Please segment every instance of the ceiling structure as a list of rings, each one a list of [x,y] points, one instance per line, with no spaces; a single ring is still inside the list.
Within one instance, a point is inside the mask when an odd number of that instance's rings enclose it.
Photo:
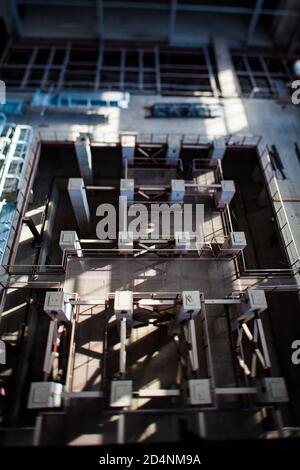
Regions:
[[[97,39],[111,39],[157,41],[179,46],[199,46],[209,43],[210,37],[217,32],[226,36],[231,47],[260,46],[269,47],[273,44],[291,51],[299,47],[299,32],[300,2],[296,0],[248,0],[244,1],[232,0],[162,0],[127,1],[102,0],[3,0],[0,7],[0,14],[5,20],[9,32],[13,31],[19,36],[52,37]]]

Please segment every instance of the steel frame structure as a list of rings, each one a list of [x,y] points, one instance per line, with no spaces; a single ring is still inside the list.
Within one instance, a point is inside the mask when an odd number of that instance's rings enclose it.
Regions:
[[[255,317],[255,322],[257,329],[252,333],[247,325],[241,324],[239,330],[254,344],[254,355],[252,358],[254,362],[256,356],[261,362],[264,369],[269,368],[269,362],[268,353],[265,347],[265,339],[261,322],[259,317]],[[258,146],[258,150],[263,171],[268,185],[268,189],[272,190],[271,183],[277,187],[273,180],[270,163],[263,141],[255,141],[255,139],[248,136],[239,140],[239,136],[235,136],[235,140],[230,143],[232,137],[226,138],[227,144],[235,146],[243,145],[247,137],[254,147]],[[204,299],[202,305],[202,311],[200,318],[204,323],[205,340],[209,343],[209,334],[207,333],[205,305],[224,305],[241,303],[240,298],[230,295],[225,299]],[[215,395],[256,395],[258,390],[254,387],[248,387],[243,382],[242,386],[215,388],[212,383]],[[51,361],[53,357],[53,348],[56,344],[56,339],[54,330],[55,324],[50,329],[47,344],[46,357],[43,373],[48,374],[51,366]],[[174,389],[166,391],[162,389],[154,392],[150,389],[144,391],[142,390],[134,391],[139,397],[150,396],[162,397],[169,396],[179,396],[178,390]],[[126,370],[125,355],[125,324],[122,323],[122,333],[121,340],[122,346],[120,350],[120,370],[121,374],[125,374]],[[78,398],[86,398],[97,397],[101,398],[101,391],[93,392],[92,393],[84,392],[80,395],[67,389],[63,397],[67,399]],[[137,410],[123,409],[119,411],[111,410],[103,413],[114,415],[119,414],[123,417],[128,414],[143,413],[155,413],[156,409],[148,410]],[[215,407],[203,407],[188,407],[180,408],[179,413],[201,413],[212,410]],[[188,342],[191,346],[191,352],[195,354],[195,341],[192,339],[193,335],[193,323],[189,323],[190,330],[186,336]],[[143,299],[148,296],[152,298],[154,294],[158,297],[166,295],[168,297],[170,293],[151,293],[133,293],[137,299]],[[40,417],[44,414],[38,416],[37,425],[34,435],[34,445],[39,444],[39,433],[41,429]],[[57,276],[56,266],[45,266],[41,266],[45,274],[49,274],[52,269],[52,275]],[[34,270],[35,266],[31,266],[32,281],[30,287],[39,288],[39,280],[34,278],[35,273]],[[63,263],[60,267],[62,272],[67,259],[68,255],[76,256],[79,254],[75,252],[64,252],[63,257]],[[160,409],[159,407],[159,412],[176,415],[177,411],[172,408]],[[275,418],[275,424],[280,435],[282,431],[280,412],[277,423]],[[213,368],[211,367],[210,348],[208,343],[208,359],[211,378],[213,374]],[[92,253],[88,250],[80,250],[82,256],[89,257]],[[194,371],[198,370],[197,363],[192,357],[191,366]],[[261,341],[263,350],[263,356],[257,346],[259,336]],[[242,336],[238,332],[239,341],[237,345],[240,351],[242,344]],[[73,306],[80,305],[80,299],[75,299]],[[70,377],[70,363],[69,361],[67,377]],[[101,305],[105,305],[106,299],[100,299]],[[43,285],[42,287],[54,288],[58,286]],[[277,214],[283,210],[280,205],[277,209]],[[111,293],[108,300],[112,300],[115,294]],[[94,305],[99,301],[92,300],[88,300]],[[110,252],[109,248],[104,250],[106,255]],[[263,290],[268,288],[263,281]],[[259,284],[254,282],[255,288],[259,288]],[[267,406],[275,412],[277,411],[271,406]],[[177,296],[179,292],[174,292],[173,297]],[[295,261],[298,268],[299,258]],[[290,270],[290,275],[294,275],[293,270]],[[148,157],[145,155],[145,161],[148,162]],[[74,328],[71,333],[74,339]],[[256,365],[253,361],[253,372]],[[151,263],[151,255],[147,258]],[[30,190],[30,185],[28,185],[26,190]],[[95,254],[99,258],[99,252]],[[237,358],[243,360],[243,356]],[[159,151],[159,145],[156,151]],[[183,145],[184,138],[181,142]]]
[[[71,42],[58,42],[54,44],[47,42],[39,43],[31,41],[19,42],[9,42],[0,59],[1,77],[10,89],[16,91],[30,91],[38,88],[44,91],[58,92],[63,89],[71,89],[95,91],[101,90],[125,90],[137,93],[188,94],[198,93],[217,96],[218,92],[215,83],[215,71],[208,48],[176,48],[165,46],[143,44],[139,45],[111,43]]]
[[[281,198],[279,189],[266,146],[261,138],[253,135],[230,135],[223,138],[225,145],[235,148],[258,148],[259,159],[277,219],[281,238],[291,265],[290,269],[248,269],[242,254],[238,259],[239,263],[236,264],[236,273],[239,278],[245,276],[256,285],[267,280],[281,279],[283,289],[298,290],[297,285],[294,281],[299,279],[300,258]],[[75,250],[65,250],[61,265],[14,265],[14,257],[16,253],[16,243],[13,243],[11,256],[3,266],[7,276],[16,276],[23,274],[34,277],[22,286],[22,282],[19,287],[25,287],[36,283],[36,287],[59,286],[59,281],[53,282],[51,275],[64,274],[68,256],[78,256]],[[64,134],[47,134],[40,133],[36,138],[32,150],[32,154],[36,155],[35,162],[35,168],[40,157],[36,153],[40,148],[41,143],[53,144],[61,142],[68,137]],[[137,146],[141,148],[155,142],[159,150],[162,144],[166,144],[171,135],[139,134],[137,138]],[[182,147],[210,147],[213,143],[205,141],[201,135],[179,135]],[[113,248],[110,241],[97,241],[105,247],[105,254],[110,256],[119,255],[119,248]],[[83,248],[82,252],[85,257],[101,256],[101,247],[95,249]],[[230,218],[225,210],[224,215],[224,227],[230,227]],[[265,285],[265,289],[280,289],[280,284]],[[27,188],[25,200],[29,198],[30,184]],[[165,247],[163,251],[173,253],[174,249]],[[45,280],[34,281],[35,276],[42,276]],[[31,172],[31,185],[35,174]],[[128,169],[126,163],[124,170],[126,175]],[[97,142],[91,141],[91,145],[97,145]],[[20,224],[16,237],[20,231],[22,224]],[[155,261],[155,249],[152,253]],[[10,288],[9,281],[5,287]],[[278,201],[273,200],[276,194]],[[104,136],[102,142],[106,142]],[[150,250],[148,257],[152,255]],[[119,135],[116,142],[119,142]]]
[[[33,131],[30,126],[22,125],[17,125],[13,123],[7,123],[3,127],[0,133],[1,144],[0,147],[0,198],[1,228],[2,236],[0,244],[0,255],[1,263],[5,263],[9,258],[15,241],[16,233],[19,222],[20,213],[26,202],[26,191],[23,190],[29,183],[34,163],[34,155],[31,148],[33,137]],[[2,274],[0,284],[3,280],[3,272]],[[10,202],[10,198],[15,200]]]
[[[20,42],[16,40],[8,43],[0,58],[0,78],[4,80],[9,90],[14,91],[28,92],[38,89],[47,92],[57,93],[62,90],[72,89],[96,92],[100,90],[118,90],[136,93],[153,93],[169,95],[204,95],[216,97],[220,95],[214,56],[208,46],[194,48],[180,47],[172,47],[165,45],[143,43],[135,45],[131,43],[74,41],[55,41],[50,44],[45,40],[38,41],[28,40]],[[293,80],[294,76],[292,68],[297,56],[292,54],[284,58],[280,54],[260,49],[251,51],[233,49],[231,53],[236,73],[244,96],[251,97],[273,97],[280,94],[280,89]]]
[[[194,413],[201,414],[202,427],[199,422],[199,433],[202,437],[206,437],[205,414],[222,409],[221,399],[225,396],[253,398],[250,406],[258,411],[268,410],[272,412],[274,426],[279,436],[283,437],[283,424],[281,410],[275,403],[266,404],[259,402],[259,383],[253,382],[249,384],[246,372],[244,378],[237,379],[236,383],[231,386],[220,387],[216,386],[215,375],[206,307],[210,305],[230,306],[235,307],[242,304],[242,298],[235,297],[220,299],[206,299],[201,293],[201,310],[199,314],[197,328],[202,333],[204,352],[202,359],[205,363],[206,375],[210,383],[211,397],[211,403],[190,406],[187,391],[189,379],[193,378],[202,379],[204,372],[200,373],[198,351],[199,346],[196,334],[195,319],[188,320],[180,325],[180,332],[181,341],[186,341],[189,346],[185,354],[185,360],[183,364],[178,360],[178,365],[186,371],[178,387],[168,389],[148,387],[137,388],[133,385],[132,392],[132,398],[163,398],[168,397],[177,399],[177,407],[173,404],[145,410],[139,408],[135,408],[130,405],[109,409],[105,401],[107,385],[103,381],[99,391],[73,391],[72,386],[73,379],[76,336],[76,327],[78,320],[80,306],[94,306],[99,305],[104,308],[108,315],[106,322],[112,316],[111,305],[116,293],[110,292],[106,298],[100,299],[81,300],[77,296],[70,300],[74,313],[71,328],[66,378],[62,394],[62,398],[68,406],[71,399],[101,398],[101,414],[119,416],[117,428],[117,442],[123,445],[126,441],[126,416],[147,413],[171,414],[177,417],[183,413]],[[256,314],[253,335],[245,323],[239,325],[237,337],[237,349],[232,351],[233,356],[236,354],[242,368],[247,370],[242,348],[242,337],[244,332],[250,341],[254,342],[254,348],[252,358],[252,378],[256,379],[257,364],[254,358],[258,357],[262,364],[263,369],[269,369],[271,365],[266,343],[264,329],[260,318]],[[153,305],[175,309],[181,293],[171,292],[133,292],[134,303],[137,309],[140,303],[151,311]],[[56,321],[51,321],[49,325],[48,338],[45,352],[43,369],[44,381],[48,380],[53,368],[54,357],[53,352],[58,345],[57,326]],[[127,344],[126,323],[127,319],[123,317],[119,322],[119,370],[117,383],[127,379],[126,354]],[[33,435],[33,446],[40,445],[43,430],[42,421],[44,416],[58,413],[50,410],[46,412],[42,411],[37,415]],[[263,353],[257,348],[258,336],[261,340]],[[249,403],[241,401],[241,407],[249,408]],[[105,361],[105,349],[102,354]],[[238,356],[241,349],[243,356]],[[228,407],[228,412],[235,409]]]
[[[244,40],[246,45],[250,45],[253,41],[259,22],[263,19],[283,17],[299,20],[299,11],[296,9],[282,7],[274,2],[267,2],[264,0],[253,0],[246,5],[225,1],[221,4],[217,5],[210,4],[209,2],[196,2],[192,0],[185,1],[171,0],[157,1],[151,0],[137,1],[75,0],[70,0],[66,1],[58,0],[49,2],[46,0],[13,0],[11,8],[13,18],[18,34],[20,35],[24,34],[24,22],[22,18],[24,8],[52,7],[58,9],[59,7],[80,8],[90,8],[94,15],[96,27],[96,33],[99,38],[105,38],[107,30],[106,19],[108,13],[112,11],[121,10],[127,12],[128,15],[135,11],[154,11],[167,14],[168,21],[168,25],[166,29],[166,38],[171,43],[175,35],[177,23],[181,13],[187,13],[220,14],[240,16],[247,19],[247,26]],[[297,47],[299,38],[296,34],[293,43],[293,47]]]
[[[292,69],[293,57],[286,58],[279,54],[277,55],[269,52],[256,50],[246,52],[241,50],[232,50],[231,52],[234,66],[241,88],[243,95],[249,97],[267,97],[271,98],[280,95],[280,88],[284,88],[293,80],[294,76]]]

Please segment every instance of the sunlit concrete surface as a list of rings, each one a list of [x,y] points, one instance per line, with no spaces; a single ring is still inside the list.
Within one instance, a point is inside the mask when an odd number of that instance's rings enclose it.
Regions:
[[[265,145],[276,145],[280,154],[286,179],[277,170],[277,180],[296,245],[300,250],[299,207],[298,181],[300,170],[293,143],[299,142],[300,114],[296,107],[266,100],[234,98],[225,99],[190,97],[132,96],[128,110],[105,108],[109,123],[99,124],[95,115],[55,114],[46,110],[42,116],[35,112],[28,113],[16,120],[33,125],[37,136],[43,141],[57,144],[61,139],[73,144],[81,131],[89,133],[94,145],[111,142],[114,147],[123,131],[154,136],[154,141],[164,141],[167,134],[200,135],[204,144],[215,138],[233,135],[235,139],[249,134],[263,137]],[[19,332],[19,325],[26,317],[26,287],[60,288],[70,295],[77,294],[82,301],[104,301],[118,289],[127,289],[139,293],[180,292],[194,289],[203,291],[206,298],[223,298],[233,293],[238,294],[259,282],[267,291],[282,287],[282,279],[261,279],[255,276],[238,278],[233,260],[208,260],[180,258],[163,259],[106,256],[96,259],[69,258],[66,262],[66,272],[35,277],[32,273],[17,273],[11,276],[6,305],[2,317],[2,324],[8,341],[16,343]],[[82,305],[79,309],[74,342],[74,353],[70,379],[70,390],[75,393],[96,392],[102,387],[103,366],[107,362],[106,381],[118,378],[118,361],[120,345],[114,320],[108,322],[108,349],[104,345],[106,315],[103,306]],[[127,366],[136,388],[156,390],[177,387],[181,379],[177,364],[177,342],[166,334],[166,329],[149,325],[135,329],[127,343]],[[100,425],[99,399],[91,398],[84,402],[71,398],[66,426],[61,416],[45,418],[44,429],[49,429],[49,435],[41,437],[41,444],[55,444],[58,435],[62,435],[66,445],[94,445],[117,442],[122,425],[119,417],[109,417]],[[235,383],[231,348],[228,338],[228,325],[222,309],[210,304],[207,308],[208,324],[216,386],[223,388]],[[261,437],[264,417],[259,413],[250,412],[242,415],[236,410],[228,421],[224,412],[211,412],[206,421],[206,435],[217,438]],[[152,418],[137,414],[126,418],[126,438],[128,442],[153,442],[163,440],[167,434],[170,441],[178,439],[177,417],[171,416],[160,416],[159,412]],[[212,119],[154,119],[146,117],[145,107],[157,102],[199,102],[219,105],[220,116]],[[51,166],[51,161],[44,160],[44,169],[51,176],[58,174],[59,209],[55,218],[55,232],[50,244],[50,264],[61,265],[64,258],[59,246],[59,232],[74,225],[74,215],[64,189],[66,185],[64,168]],[[199,202],[205,202],[204,236],[209,243],[217,235],[220,240],[224,238],[222,222],[219,212],[215,210],[210,199],[204,200],[200,193]],[[45,196],[49,183],[42,173],[37,176],[37,191],[33,202],[28,207],[27,216],[32,217],[39,231],[46,203]],[[16,261],[17,266],[34,264],[37,257],[37,248],[32,247],[33,238],[27,227],[23,225]],[[177,403],[175,398],[158,399],[134,396],[131,409],[137,412],[153,407],[162,407],[166,400],[172,406]],[[281,375],[270,318],[265,318],[264,325],[273,365],[274,374]],[[158,170],[153,173],[152,184],[168,184],[175,174]],[[205,376],[204,346],[202,335],[197,335],[201,373]],[[223,407],[238,406],[240,398],[224,396],[217,398]],[[129,177],[134,175],[140,183],[147,184],[148,171],[140,170],[133,172],[129,168]],[[214,182],[213,173],[207,170],[194,179],[205,184]],[[60,149],[59,162],[67,157],[70,166],[72,150]],[[196,416],[188,416],[186,420],[192,428],[199,425],[195,423]],[[2,377],[9,377],[15,365],[10,364]],[[82,423],[81,430],[73,426],[74,420]],[[75,167],[68,166],[74,177],[78,176]],[[284,280],[289,287],[293,287],[293,281]],[[103,175],[107,169],[103,164]]]

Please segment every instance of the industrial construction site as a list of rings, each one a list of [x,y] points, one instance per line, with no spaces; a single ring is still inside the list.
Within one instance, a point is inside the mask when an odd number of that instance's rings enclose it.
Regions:
[[[79,1],[14,0],[0,2],[0,76],[3,98],[0,105],[0,275],[0,443],[3,448],[99,447],[172,443],[180,445],[190,439],[208,442],[250,441],[295,442],[300,434],[300,112],[298,99],[300,84],[300,1],[210,1],[177,0],[120,2],[99,0]]]

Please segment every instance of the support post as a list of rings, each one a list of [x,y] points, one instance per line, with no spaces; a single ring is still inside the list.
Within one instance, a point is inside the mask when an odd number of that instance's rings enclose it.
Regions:
[[[89,136],[81,134],[75,141],[75,150],[81,177],[83,178],[85,184],[88,185],[93,183],[93,178],[92,157]]]
[[[120,322],[120,355],[119,370],[123,377],[124,376],[126,372],[126,319],[127,318],[123,317]]]
[[[37,230],[36,226],[31,217],[27,217],[23,219],[23,223],[24,223],[27,225],[31,232],[37,244],[38,243],[42,243],[42,237],[38,230]]]

